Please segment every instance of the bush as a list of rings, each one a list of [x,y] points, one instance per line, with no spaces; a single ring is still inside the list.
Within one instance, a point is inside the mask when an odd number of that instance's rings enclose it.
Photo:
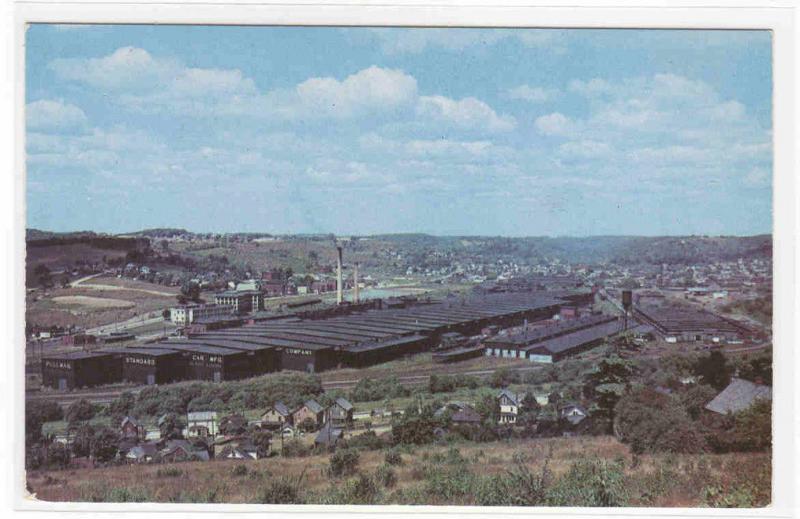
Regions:
[[[65,418],[68,422],[73,423],[90,420],[95,416],[97,408],[92,403],[85,399],[81,399],[74,402],[66,409]]]
[[[383,487],[390,488],[394,487],[397,482],[397,474],[391,466],[387,464],[382,464],[376,471],[375,478]]]
[[[257,496],[257,502],[264,504],[305,504],[305,499],[300,491],[300,484],[302,480],[302,474],[299,479],[286,478],[286,477],[270,480],[265,487],[261,489]]]
[[[366,450],[378,450],[384,448],[386,445],[384,441],[373,431],[367,431],[367,432],[354,436],[346,440],[345,444],[347,448],[352,448]]]
[[[373,379],[368,377],[360,380],[350,392],[350,400],[354,402],[360,402],[381,400],[399,398],[409,396],[410,392],[408,388],[400,384],[396,377],[391,377],[379,379]]]
[[[623,470],[621,463],[595,459],[578,461],[573,464],[565,475],[558,480],[552,488],[547,492],[549,504],[555,506],[593,507],[613,507],[626,506],[628,499]]]
[[[168,478],[181,477],[186,475],[184,471],[176,467],[166,467],[157,469],[156,474],[156,478]]]
[[[394,448],[393,448],[387,450],[385,454],[385,463],[392,466],[399,466],[403,464],[403,460],[400,451]]]
[[[240,477],[248,475],[248,468],[243,464],[238,464],[232,469],[231,474],[236,477]]]
[[[353,449],[339,449],[331,456],[328,471],[329,477],[339,477],[343,475],[349,475],[355,473],[359,459],[359,455],[357,451]]]
[[[298,439],[292,439],[285,442],[283,448],[281,455],[287,457],[303,457],[307,456],[311,453],[311,449],[305,445]]]
[[[701,424],[692,421],[679,402],[670,396],[659,393],[649,388],[639,388],[624,395],[618,402],[614,409],[614,431],[621,441],[629,444],[634,453],[657,452],[696,453],[705,452],[708,448]]]

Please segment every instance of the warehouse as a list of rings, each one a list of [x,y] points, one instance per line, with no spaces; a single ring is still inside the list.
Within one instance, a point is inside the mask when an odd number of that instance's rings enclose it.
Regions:
[[[421,335],[414,335],[373,342],[367,342],[347,347],[342,349],[342,356],[343,364],[349,367],[364,367],[386,362],[408,355],[422,352],[428,347],[429,339]]]
[[[527,358],[532,362],[551,363],[559,361],[566,357],[586,351],[601,344],[608,338],[622,331],[622,323],[618,320],[614,320],[567,334],[552,338],[528,347],[522,353],[522,358]]]
[[[85,387],[90,387],[117,382],[122,378],[122,361],[116,354],[105,352],[90,352],[79,351],[67,353],[49,355],[42,358],[42,385],[61,390],[68,390]]]
[[[255,375],[252,365],[252,357],[245,351],[235,350],[198,344],[171,343],[156,343],[142,346],[147,347],[163,348],[167,347],[181,352],[184,358],[185,366],[185,378],[192,380],[211,380],[216,382],[244,378]]]
[[[185,364],[185,359],[179,351],[163,348],[135,348],[120,348],[105,350],[105,352],[117,354],[121,360],[122,365],[121,376],[122,381],[145,385],[162,384],[178,381],[184,378],[186,369]]]
[[[636,307],[633,314],[644,322],[653,326],[658,334],[668,343],[706,341],[716,343],[740,343],[748,333],[745,328],[711,312],[703,309],[666,307]]]
[[[175,344],[186,344],[190,345],[195,344],[246,352],[250,358],[249,362],[251,362],[250,370],[252,375],[257,375],[276,371],[280,369],[279,358],[274,346],[261,344],[255,344],[238,340],[232,337],[215,338],[210,336],[204,336],[199,339],[193,339],[185,341],[168,341],[162,344],[169,346]]]
[[[594,315],[568,320],[544,327],[524,330],[518,333],[502,336],[496,336],[489,339],[484,342],[486,356],[494,356],[512,358],[526,358],[526,353],[531,345],[536,344],[581,330],[588,329],[607,323],[617,321],[616,317],[604,315]]]

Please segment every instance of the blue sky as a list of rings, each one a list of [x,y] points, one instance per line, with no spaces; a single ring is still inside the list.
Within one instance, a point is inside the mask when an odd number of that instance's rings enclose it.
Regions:
[[[27,226],[57,231],[84,230],[122,232],[151,227],[181,227],[200,232],[235,232],[372,234],[388,232],[528,236],[751,234],[772,232],[771,37],[767,31],[715,31],[415,29],[165,26],[81,26],[31,25],[26,38]]]

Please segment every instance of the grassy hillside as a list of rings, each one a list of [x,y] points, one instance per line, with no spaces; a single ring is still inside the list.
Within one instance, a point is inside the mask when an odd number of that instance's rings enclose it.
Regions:
[[[126,501],[260,503],[287,502],[317,504],[539,505],[696,507],[701,506],[766,506],[770,500],[770,454],[680,455],[671,454],[631,456],[627,447],[610,436],[524,440],[514,440],[486,443],[465,442],[410,448],[400,451],[400,464],[387,465],[387,449],[360,451],[354,473],[332,478],[327,473],[330,455],[319,455],[297,458],[274,457],[251,462],[219,461],[145,466],[126,466],[75,471],[29,472],[28,483],[38,499],[50,501]]]

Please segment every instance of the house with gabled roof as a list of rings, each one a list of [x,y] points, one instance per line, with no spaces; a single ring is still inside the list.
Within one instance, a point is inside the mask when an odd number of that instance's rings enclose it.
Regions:
[[[334,449],[343,436],[343,429],[333,426],[332,422],[327,422],[319,431],[315,439],[315,446],[323,446],[330,449]]]
[[[758,400],[771,400],[772,396],[772,390],[770,386],[755,383],[744,379],[732,378],[730,384],[711,401],[705,407],[705,409],[715,413],[721,414],[736,413],[744,410],[750,407]]]
[[[129,416],[125,416],[120,425],[120,435],[122,439],[136,441],[143,441],[146,436],[146,432],[144,426],[139,423],[133,418]]]
[[[293,412],[282,402],[278,401],[271,406],[267,408],[261,416],[261,420],[262,426],[270,428],[279,428],[284,424],[293,425]]]
[[[312,399],[307,401],[298,409],[292,413],[293,423],[297,426],[303,423],[304,420],[309,419],[313,420],[317,427],[321,427],[325,422],[325,414],[326,408],[315,400]]]
[[[333,422],[334,425],[341,426],[345,426],[351,424],[353,421],[354,406],[347,399],[340,397],[336,399],[328,410],[329,419]]]
[[[505,388],[498,393],[497,399],[500,409],[499,423],[504,424],[512,424],[516,422],[519,412],[520,403],[522,399],[522,395],[518,395]]]

